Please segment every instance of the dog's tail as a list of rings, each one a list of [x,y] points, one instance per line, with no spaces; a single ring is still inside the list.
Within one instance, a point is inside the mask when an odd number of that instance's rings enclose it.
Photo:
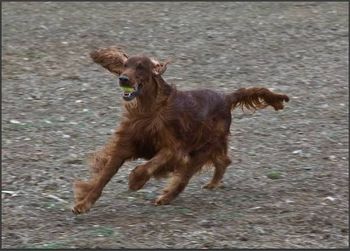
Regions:
[[[279,94],[272,92],[265,88],[251,87],[253,88],[242,88],[226,96],[226,99],[229,104],[231,104],[232,109],[235,109],[237,107],[246,108],[252,110],[262,109],[270,105],[276,110],[283,109],[284,106],[283,101],[288,102],[289,98],[287,95]]]

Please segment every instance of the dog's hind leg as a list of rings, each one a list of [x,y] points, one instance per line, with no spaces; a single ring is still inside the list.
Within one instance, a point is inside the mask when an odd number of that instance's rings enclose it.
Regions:
[[[185,161],[177,162],[179,163],[174,163],[174,167],[176,165],[174,173],[165,189],[163,189],[163,194],[158,197],[155,201],[155,205],[161,205],[168,204],[180,194],[185,188],[193,175],[201,169],[203,165],[205,165],[208,161],[208,150],[204,150],[189,158]]]
[[[221,181],[227,168],[231,163],[231,161],[227,154],[228,152],[228,140],[227,133],[226,135],[222,135],[215,144],[213,144],[210,157],[210,161],[213,163],[214,167],[214,174],[210,182],[202,187],[202,188],[207,189],[213,189],[222,186],[222,185]]]
[[[144,164],[140,165],[133,169],[129,175],[129,189],[132,190],[138,190],[142,188],[147,181],[151,178],[153,173],[155,172],[165,164],[173,157],[174,153],[168,149],[162,149],[151,159]]]
[[[231,161],[229,157],[225,154],[226,155],[221,155],[212,160],[214,165],[214,174],[210,182],[204,186],[203,187],[203,188],[208,189],[213,189],[221,186],[221,181],[227,168],[231,163]]]
[[[156,205],[163,205],[168,204],[175,198],[184,190],[193,174],[183,173],[174,173],[174,174],[170,179],[170,181],[166,188],[163,190],[163,194],[156,199],[155,202]]]

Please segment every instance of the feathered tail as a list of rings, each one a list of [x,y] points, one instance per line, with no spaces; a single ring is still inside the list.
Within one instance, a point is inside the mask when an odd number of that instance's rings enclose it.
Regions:
[[[284,106],[283,101],[288,102],[289,98],[287,95],[279,94],[272,92],[265,88],[251,87],[253,88],[242,88],[232,93],[227,95],[226,98],[227,102],[232,105],[232,109],[235,109],[237,107],[246,108],[252,110],[262,109],[268,106],[268,105],[272,106],[276,110],[283,109]]]

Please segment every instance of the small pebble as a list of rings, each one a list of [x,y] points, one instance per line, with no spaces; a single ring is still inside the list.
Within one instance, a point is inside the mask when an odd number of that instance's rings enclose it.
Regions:
[[[300,150],[297,150],[293,151],[293,154],[300,154],[304,151]]]
[[[306,170],[312,170],[313,168],[309,166],[307,166],[302,169]]]
[[[239,239],[239,240],[244,241],[248,241],[248,238],[244,236],[241,236]]]
[[[23,123],[17,120],[13,119],[9,121],[11,122],[9,123],[17,124],[21,124]]]
[[[214,226],[213,222],[212,222],[208,220],[201,220],[198,224],[201,226],[209,228],[207,227],[211,227]]]
[[[328,195],[325,199],[333,202],[334,200],[335,202],[336,198],[329,196]]]
[[[329,159],[332,161],[336,160],[336,156],[332,155],[328,157],[330,158]]]

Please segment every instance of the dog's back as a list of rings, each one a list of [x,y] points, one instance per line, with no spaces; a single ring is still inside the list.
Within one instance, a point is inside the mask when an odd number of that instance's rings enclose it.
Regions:
[[[168,99],[168,106],[171,106],[168,124],[172,128],[176,138],[180,140],[190,148],[197,147],[217,137],[228,135],[231,122],[231,107],[226,100],[225,95],[208,89],[201,89],[203,90],[181,91],[177,91]]]

